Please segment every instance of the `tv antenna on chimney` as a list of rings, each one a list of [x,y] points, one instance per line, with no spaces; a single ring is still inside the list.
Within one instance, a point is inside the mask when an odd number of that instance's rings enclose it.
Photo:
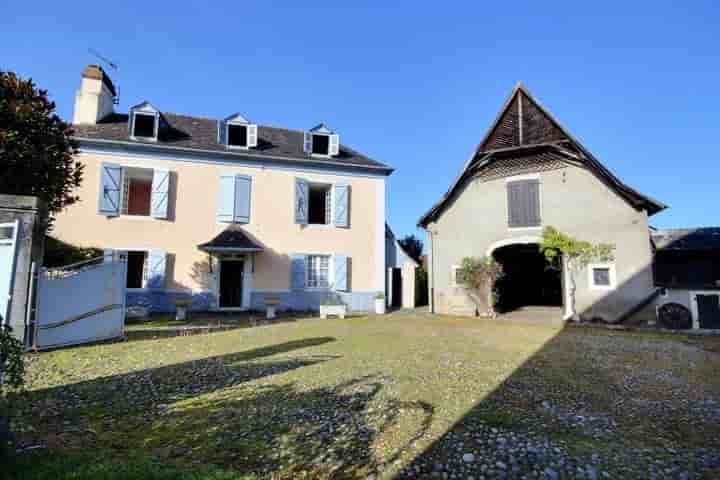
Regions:
[[[88,49],[88,52],[95,57],[105,64],[115,72],[119,72],[119,68],[117,64],[113,62],[109,59],[102,55],[94,49]],[[114,85],[116,92],[113,100],[113,104],[118,105],[119,103],[119,87],[116,85]]]

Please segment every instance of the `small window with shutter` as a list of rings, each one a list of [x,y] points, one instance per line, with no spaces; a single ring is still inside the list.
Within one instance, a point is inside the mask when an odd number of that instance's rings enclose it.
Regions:
[[[257,129],[257,125],[251,123],[244,117],[240,114],[236,113],[218,122],[218,143],[226,145],[227,148],[248,149],[257,146],[258,138]]]
[[[507,198],[508,226],[511,228],[541,227],[540,204],[540,184],[538,179],[523,179],[521,180],[512,180],[507,182]]]
[[[303,148],[306,153],[317,156],[335,156],[339,154],[340,150],[339,135],[335,133],[324,124],[321,124],[304,133],[304,137]]]

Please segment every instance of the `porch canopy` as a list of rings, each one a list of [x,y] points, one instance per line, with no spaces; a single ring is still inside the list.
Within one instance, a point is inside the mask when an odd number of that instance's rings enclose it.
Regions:
[[[233,253],[256,252],[260,252],[264,250],[262,246],[258,243],[246,232],[238,225],[230,225],[211,240],[197,246],[200,250],[211,253]]]

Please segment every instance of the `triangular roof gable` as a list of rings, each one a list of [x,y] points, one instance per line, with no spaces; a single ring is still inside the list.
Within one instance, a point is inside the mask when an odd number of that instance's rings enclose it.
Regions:
[[[327,134],[329,135],[334,133],[328,126],[323,123],[320,123],[320,124],[316,126],[309,130],[310,132],[314,133],[323,134]]]
[[[425,226],[436,217],[461,183],[469,169],[477,167],[482,168],[491,162],[493,152],[530,148],[534,145],[543,146],[561,150],[564,154],[576,160],[584,160],[588,167],[635,208],[642,207],[651,215],[668,207],[664,204],[642,194],[623,183],[605,167],[577,140],[559,122],[529,91],[522,83],[518,82],[506,100],[498,115],[466,163],[458,176],[442,199],[420,218],[418,225]],[[585,158],[576,157],[574,153],[561,147],[562,143],[571,143]]]
[[[138,112],[154,114],[159,114],[160,110],[158,109],[147,100],[141,103],[130,108],[130,112]]]
[[[235,113],[227,117],[223,120],[226,123],[230,123],[249,124],[251,123],[248,119],[238,112]]]

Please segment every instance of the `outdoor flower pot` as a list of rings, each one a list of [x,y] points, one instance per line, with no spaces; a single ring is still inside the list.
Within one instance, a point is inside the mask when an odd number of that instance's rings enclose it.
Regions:
[[[379,315],[382,315],[386,313],[386,309],[385,298],[384,296],[380,297],[376,297],[375,302],[375,313]]]
[[[192,298],[188,296],[182,296],[173,298],[173,302],[176,307],[176,320],[185,320],[187,317],[187,308],[192,304]]]
[[[347,305],[320,305],[320,317],[325,320],[329,316],[336,316],[340,318],[344,319],[347,312]]]

